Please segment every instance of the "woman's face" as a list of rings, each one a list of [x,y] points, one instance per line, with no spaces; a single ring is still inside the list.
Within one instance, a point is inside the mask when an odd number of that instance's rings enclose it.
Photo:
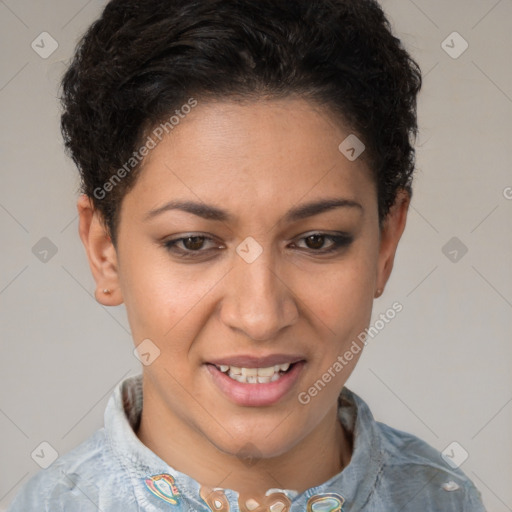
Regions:
[[[269,457],[286,452],[334,417],[337,397],[360,356],[360,352],[337,372],[331,370],[338,357],[344,354],[369,324],[375,290],[384,287],[403,225],[391,219],[389,235],[379,233],[376,188],[362,157],[351,162],[338,148],[350,134],[312,104],[302,100],[288,99],[241,104],[226,102],[198,104],[150,153],[135,185],[122,201],[116,251],[116,283],[106,282],[126,305],[135,346],[146,340],[145,395],[160,412],[160,419],[169,420],[176,429],[198,433],[221,451],[234,454],[251,446],[260,456]],[[308,401],[303,394],[330,369],[332,379]]]

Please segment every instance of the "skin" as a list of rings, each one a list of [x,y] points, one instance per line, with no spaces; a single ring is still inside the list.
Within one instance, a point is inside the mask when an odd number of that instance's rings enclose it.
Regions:
[[[326,481],[350,463],[352,442],[337,420],[337,397],[357,362],[361,352],[306,406],[296,398],[322,376],[370,323],[373,301],[378,289],[384,289],[392,269],[397,245],[404,230],[410,197],[402,190],[380,230],[375,185],[363,157],[351,163],[337,148],[351,132],[318,107],[304,100],[288,98],[247,103],[215,102],[200,104],[147,156],[137,182],[122,201],[116,247],[112,243],[99,214],[85,195],[79,198],[80,232],[97,286],[97,300],[105,305],[125,304],[135,345],[149,338],[161,352],[151,365],[143,367],[144,405],[138,438],[171,466],[207,486],[234,489],[246,497],[261,498],[268,488],[288,488],[301,492]],[[292,390],[271,406],[239,406],[225,396],[215,385],[205,363],[219,357],[246,354],[261,356],[276,354],[299,354],[306,361]],[[214,222],[179,210],[168,210],[147,220],[148,213],[175,199],[202,202],[229,211],[234,220]],[[291,207],[326,198],[345,198],[359,203],[361,207],[340,207],[290,223],[283,218]],[[311,243],[306,237],[317,232],[330,234],[349,233],[354,241],[331,254],[319,255],[320,250],[333,246],[330,238]],[[203,243],[178,244],[182,250],[205,252],[185,260],[165,247],[166,240],[192,235],[211,237]],[[235,250],[250,235],[264,251],[249,265]],[[250,466],[236,455],[240,450],[258,460]]]

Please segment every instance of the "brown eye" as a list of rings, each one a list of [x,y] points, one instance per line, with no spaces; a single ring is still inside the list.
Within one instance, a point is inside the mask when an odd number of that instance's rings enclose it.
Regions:
[[[303,249],[312,253],[320,255],[332,253],[339,251],[347,247],[353,242],[353,238],[351,235],[344,233],[335,234],[319,233],[314,233],[310,235],[299,239],[300,242],[304,241],[305,247]],[[325,247],[326,241],[330,244]],[[302,248],[298,244],[297,247]]]
[[[173,253],[181,258],[185,258],[190,257],[190,258],[203,256],[207,253],[210,253],[212,248],[215,246],[215,241],[210,237],[202,235],[193,235],[165,241],[163,245],[168,252]],[[210,247],[206,246],[209,242]],[[217,247],[221,246],[217,243]]]
[[[184,247],[188,250],[195,251],[199,250],[203,247],[204,243],[205,237],[199,236],[195,236],[191,237],[183,238],[182,240]]]
[[[304,239],[308,242],[306,242],[306,245],[311,249],[321,249],[324,244],[325,240],[325,236],[323,235],[312,235]]]

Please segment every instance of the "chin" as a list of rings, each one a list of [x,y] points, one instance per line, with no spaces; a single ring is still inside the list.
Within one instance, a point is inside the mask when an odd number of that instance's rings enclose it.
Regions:
[[[240,459],[244,464],[248,463],[252,465],[261,459],[269,459],[278,457],[288,452],[299,442],[302,437],[297,433],[294,435],[285,429],[278,433],[280,423],[265,424],[258,421],[257,426],[258,431],[254,433],[254,421],[248,432],[230,435],[229,434],[223,435],[221,439],[214,439],[210,438],[210,442],[220,451],[226,454]]]

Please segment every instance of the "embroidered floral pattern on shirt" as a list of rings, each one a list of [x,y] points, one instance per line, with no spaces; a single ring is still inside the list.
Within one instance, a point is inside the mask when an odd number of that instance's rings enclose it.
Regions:
[[[212,511],[219,512],[229,512],[230,508],[229,503],[225,494],[223,490],[218,488],[212,489],[205,486],[201,486],[200,491],[200,496],[202,499]]]
[[[308,500],[307,507],[307,512],[343,512],[342,506],[345,501],[343,497],[335,493],[329,493],[327,494],[317,495],[312,497]]]
[[[291,502],[284,492],[268,492],[266,496],[263,499],[261,503],[253,498],[242,496],[239,497],[239,507],[241,512],[289,512],[291,507]]]
[[[158,474],[145,479],[146,487],[155,495],[166,502],[175,505],[179,503],[180,493],[174,482],[174,478],[168,474]]]
[[[288,496],[282,492],[269,492],[261,502],[253,498],[241,495],[239,497],[239,508],[241,512],[289,512],[292,504]],[[345,500],[341,495],[334,493],[325,493],[310,497],[307,503],[307,512],[343,512],[342,506]],[[201,486],[200,491],[200,497],[205,502],[212,512],[230,512],[231,509],[223,488],[210,488],[205,486]]]

